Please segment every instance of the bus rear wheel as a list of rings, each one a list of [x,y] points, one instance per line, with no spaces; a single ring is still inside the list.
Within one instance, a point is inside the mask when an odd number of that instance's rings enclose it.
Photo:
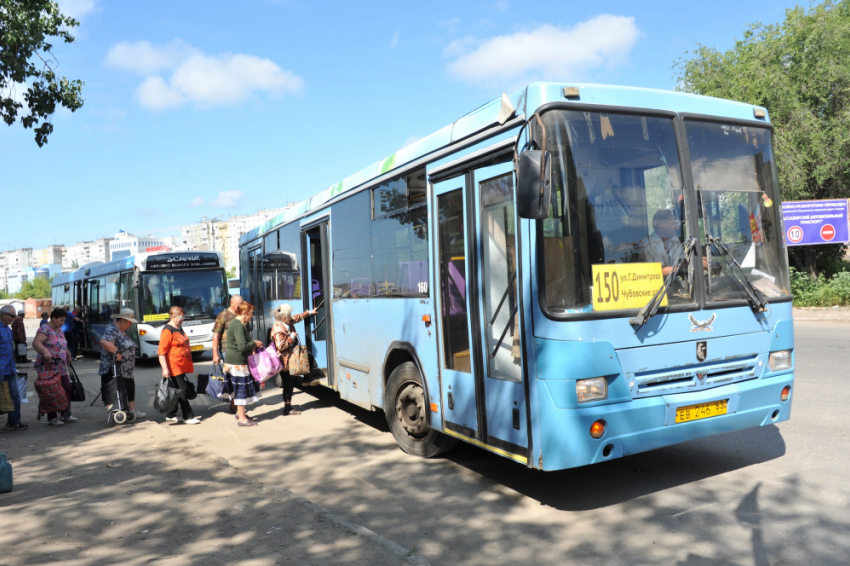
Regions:
[[[457,444],[457,440],[432,429],[428,424],[427,412],[429,404],[426,398],[420,374],[415,364],[411,362],[406,362],[397,367],[389,377],[384,394],[384,408],[389,428],[401,449],[409,454],[426,458],[436,456],[449,450]]]

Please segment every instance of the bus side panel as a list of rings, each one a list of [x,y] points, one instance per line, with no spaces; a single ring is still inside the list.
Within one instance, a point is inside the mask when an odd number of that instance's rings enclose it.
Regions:
[[[383,407],[384,383],[383,366],[390,345],[394,342],[404,342],[413,347],[420,361],[431,402],[439,404],[440,392],[437,366],[436,333],[423,320],[424,314],[433,317],[433,305],[430,299],[394,299],[354,299],[338,300],[333,302],[336,361],[339,372],[340,394],[343,399],[367,408],[372,406]],[[345,367],[346,362],[356,366],[365,366],[369,370],[367,374]],[[433,426],[441,429],[439,416],[432,415]],[[368,383],[358,383],[358,379],[363,380],[368,374]]]

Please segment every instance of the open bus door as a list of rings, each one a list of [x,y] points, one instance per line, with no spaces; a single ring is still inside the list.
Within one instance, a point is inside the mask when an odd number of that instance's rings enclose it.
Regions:
[[[252,326],[251,333],[254,339],[262,341],[265,345],[266,339],[266,332],[264,326],[263,291],[262,277],[262,246],[248,250],[248,265],[249,271],[247,279],[248,280],[249,298],[247,299],[254,307],[253,317],[251,322]]]
[[[338,389],[333,369],[334,364],[329,361],[333,359],[332,306],[332,291],[330,285],[330,259],[328,241],[328,221],[325,220],[302,229],[302,255],[305,272],[302,281],[303,288],[302,295],[305,310],[317,309],[317,315],[304,320],[306,337],[302,336],[314,357],[318,367],[327,376],[327,384],[334,389]]]
[[[528,450],[527,411],[517,271],[517,220],[515,212],[512,163],[506,163],[480,168],[446,181],[435,183],[436,209],[433,232],[437,234],[436,267],[439,284],[438,303],[442,337],[440,341],[442,389],[446,433],[479,441],[505,452],[507,456],[525,462]]]

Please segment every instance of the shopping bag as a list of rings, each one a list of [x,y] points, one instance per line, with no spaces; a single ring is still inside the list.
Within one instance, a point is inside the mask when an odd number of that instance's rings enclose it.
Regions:
[[[75,370],[72,366],[69,365],[71,386],[71,393],[70,400],[73,402],[84,402],[86,399],[84,386],[79,379]]]
[[[8,413],[14,411],[14,404],[11,396],[8,382],[4,381],[0,383],[0,414]]]
[[[17,352],[17,356],[22,357],[22,358],[27,356],[27,347],[26,343],[18,343],[16,346]]]
[[[28,374],[25,372],[17,372],[17,376],[16,379],[18,391],[19,393],[20,403],[29,403],[27,395],[27,380]]]
[[[39,399],[39,412],[44,413],[61,411],[65,411],[69,409],[69,401],[61,382],[61,377],[58,371],[54,365],[43,370],[35,381],[34,386]]]
[[[187,400],[193,400],[197,398],[197,391],[193,383],[187,379],[186,382],[186,386],[185,395]]]
[[[229,394],[227,387],[226,377],[221,364],[213,364],[211,373],[208,377],[208,380],[203,389],[200,385],[200,379],[199,382],[198,391],[203,393],[211,397],[221,400],[225,397],[229,398]]]
[[[308,350],[306,346],[298,345],[293,347],[292,352],[289,358],[288,368],[291,375],[305,375],[309,374],[311,370]]]
[[[179,398],[179,389],[175,387],[170,378],[163,378],[158,387],[154,400],[154,409],[161,413],[168,413],[176,408]]]
[[[255,353],[248,357],[248,366],[252,376],[258,383],[263,383],[281,371],[282,365],[273,341],[267,348],[258,348]]]

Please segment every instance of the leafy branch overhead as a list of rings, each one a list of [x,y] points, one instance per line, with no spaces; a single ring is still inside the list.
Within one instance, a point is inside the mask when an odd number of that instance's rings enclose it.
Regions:
[[[7,125],[13,125],[19,118],[23,126],[34,130],[36,143],[40,146],[46,144],[54,126],[50,121],[59,104],[73,112],[83,106],[84,101],[81,95],[83,82],[79,80],[70,80],[65,77],[58,78],[56,74],[58,63],[52,52],[54,37],[71,44],[75,40],[68,30],[78,26],[79,22],[62,14],[55,2],[48,0],[0,0],[0,114]]]

